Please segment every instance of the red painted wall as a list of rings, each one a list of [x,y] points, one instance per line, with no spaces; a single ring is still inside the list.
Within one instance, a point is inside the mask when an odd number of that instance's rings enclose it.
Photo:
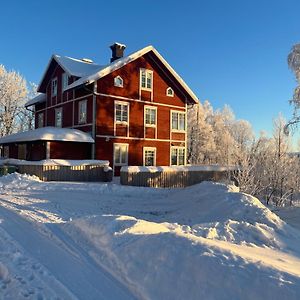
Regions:
[[[68,142],[55,141],[51,141],[50,144],[50,158],[53,159],[71,159],[78,160],[87,159],[91,159],[91,144],[86,143]]]

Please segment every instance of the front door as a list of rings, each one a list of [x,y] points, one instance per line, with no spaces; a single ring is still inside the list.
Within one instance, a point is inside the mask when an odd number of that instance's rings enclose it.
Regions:
[[[114,143],[114,151],[113,164],[114,176],[120,176],[120,170],[122,166],[128,166],[128,151],[129,145],[124,143]]]

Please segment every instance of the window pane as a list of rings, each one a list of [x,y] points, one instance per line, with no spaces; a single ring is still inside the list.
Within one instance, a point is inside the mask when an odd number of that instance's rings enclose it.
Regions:
[[[122,105],[118,104],[116,106],[116,121],[122,121],[121,116],[121,106]]]
[[[185,149],[183,148],[179,148],[178,151],[178,165],[184,165],[185,163]]]
[[[145,70],[142,70],[141,73],[141,87],[144,88],[146,87],[146,74]]]
[[[172,129],[178,129],[178,113],[172,112]]]
[[[155,151],[153,150],[145,150],[145,166],[154,166],[155,163],[154,159],[155,161]]]
[[[151,89],[152,87],[152,73],[151,72],[147,72],[147,88]]]
[[[171,157],[171,165],[177,165],[177,155],[178,153],[177,148],[172,148]]]
[[[122,110],[123,108],[122,115],[122,120],[123,122],[127,122],[128,120],[128,106],[126,105],[122,105]]]
[[[115,163],[118,164],[120,163],[120,148],[119,146],[115,146],[115,150],[114,157]]]
[[[185,130],[185,114],[179,114],[179,130]]]

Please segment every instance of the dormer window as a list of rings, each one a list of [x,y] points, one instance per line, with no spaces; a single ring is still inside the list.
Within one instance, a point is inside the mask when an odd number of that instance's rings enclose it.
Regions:
[[[52,79],[51,90],[51,94],[52,96],[56,96],[57,94],[57,78],[53,78],[55,79]]]
[[[143,90],[147,90],[151,91],[152,90],[153,78],[153,71],[145,69],[140,69],[140,88]]]
[[[119,87],[123,87],[123,80],[120,76],[116,76],[114,79],[114,86]]]
[[[166,91],[166,95],[169,97],[174,97],[174,90],[170,87],[168,87]]]

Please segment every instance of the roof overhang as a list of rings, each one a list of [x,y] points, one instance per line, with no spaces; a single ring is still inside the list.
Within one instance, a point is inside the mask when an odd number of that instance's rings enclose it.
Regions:
[[[39,94],[38,95],[27,102],[25,103],[25,107],[27,107],[40,103],[46,102],[46,94],[41,94],[43,93]]]

